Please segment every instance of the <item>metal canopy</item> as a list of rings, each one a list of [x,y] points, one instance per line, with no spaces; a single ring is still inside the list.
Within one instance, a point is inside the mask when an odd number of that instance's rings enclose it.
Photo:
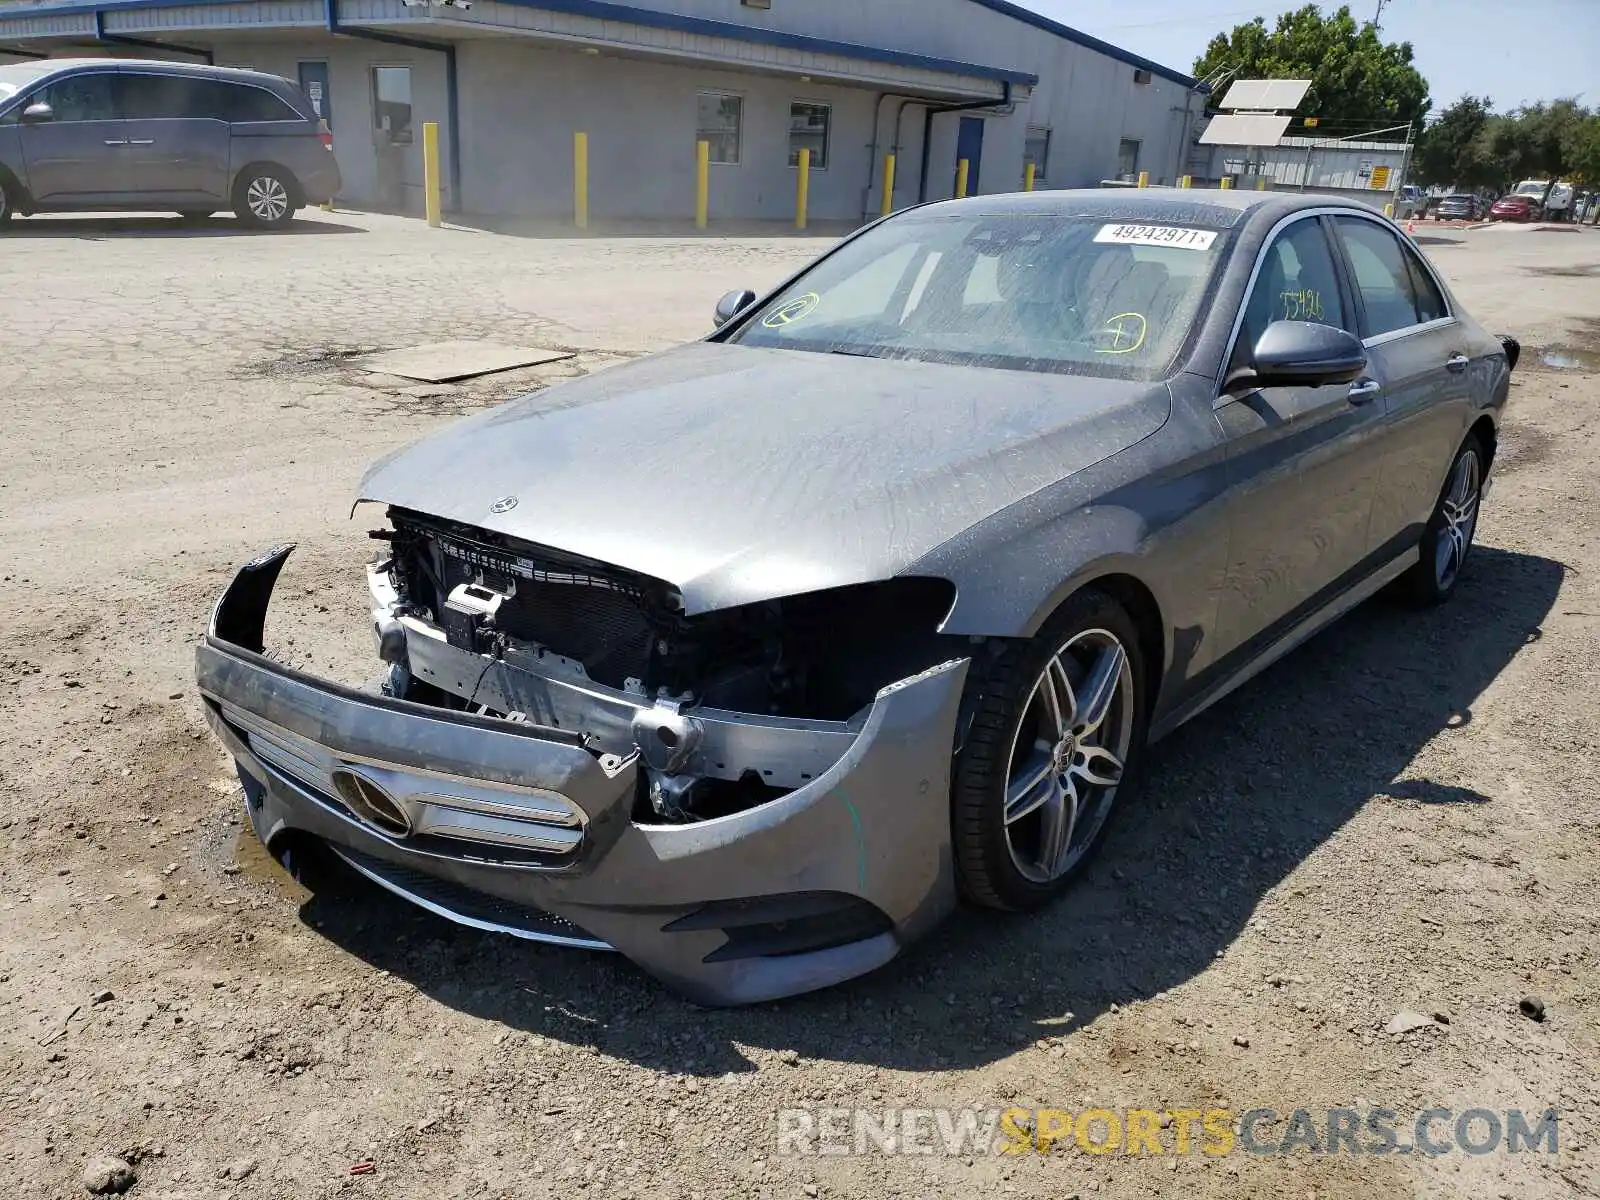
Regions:
[[[1198,140],[1202,145],[1276,146],[1293,117],[1287,115],[1257,114],[1225,114],[1212,118]]]
[[[1301,103],[1311,84],[1311,80],[1238,80],[1231,85],[1218,106],[1224,110],[1263,112],[1292,111]]]

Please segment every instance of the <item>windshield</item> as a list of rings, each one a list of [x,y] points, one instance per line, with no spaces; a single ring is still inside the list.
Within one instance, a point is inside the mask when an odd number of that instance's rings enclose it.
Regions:
[[[31,64],[11,64],[0,67],[0,104],[3,104],[25,86],[47,73],[47,70]]]
[[[1118,222],[1082,215],[933,212],[898,217],[850,242],[785,289],[727,340],[745,345],[1006,368],[1152,379],[1168,371],[1187,339],[1230,237],[1221,230],[1191,225]]]
[[[1529,180],[1519,184],[1515,194],[1520,195],[1543,195],[1548,185],[1547,181]]]

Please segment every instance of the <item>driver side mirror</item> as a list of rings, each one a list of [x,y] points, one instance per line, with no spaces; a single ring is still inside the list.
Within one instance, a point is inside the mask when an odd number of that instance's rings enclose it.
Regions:
[[[720,327],[751,305],[758,299],[757,293],[748,289],[741,289],[728,292],[720,298],[715,307],[714,316],[714,325]]]
[[[27,105],[20,114],[20,121],[24,124],[40,124],[49,122],[54,119],[53,107],[47,102],[37,101]]]
[[[1318,323],[1282,320],[1269,324],[1254,348],[1250,362],[1231,373],[1225,381],[1223,392],[1232,393],[1255,388],[1317,386],[1352,382],[1367,368],[1367,356],[1361,341],[1346,330]]]

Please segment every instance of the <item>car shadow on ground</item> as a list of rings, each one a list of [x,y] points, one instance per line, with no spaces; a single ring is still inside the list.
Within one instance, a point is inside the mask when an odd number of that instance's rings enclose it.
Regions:
[[[229,214],[191,220],[178,216],[97,216],[51,215],[43,217],[19,218],[11,221],[0,235],[4,239],[37,238],[99,240],[121,238],[282,236],[366,233],[362,228],[319,219],[313,220],[296,219],[281,230],[262,230],[246,225]]]
[[[913,1071],[961,1068],[995,1061],[1042,1037],[1067,1033],[1110,1009],[1180,985],[1202,972],[1237,939],[1264,896],[1377,794],[1424,806],[1476,805],[1491,799],[1477,792],[1413,775],[1412,762],[1428,740],[1471,722],[1473,703],[1524,646],[1537,639],[1564,577],[1561,563],[1479,546],[1451,604],[1420,613],[1379,600],[1367,603],[1157,746],[1142,792],[1132,797],[1087,876],[1060,901],[1029,917],[965,910],[897,961],[871,976],[817,994],[740,1010],[703,1010],[676,998],[619,957],[544,947],[454,927],[340,872],[324,872],[300,917],[353,954],[459,1011],[661,1070],[703,1075],[752,1069],[740,1045]]]

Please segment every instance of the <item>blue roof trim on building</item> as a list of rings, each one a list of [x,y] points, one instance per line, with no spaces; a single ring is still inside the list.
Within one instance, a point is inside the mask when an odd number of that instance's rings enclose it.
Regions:
[[[607,0],[499,0],[511,6],[552,11],[566,14],[804,51],[1030,86],[1038,84],[1038,76],[1032,73],[717,20],[640,8]],[[237,0],[105,0],[99,4],[79,1],[12,11],[0,11],[0,20],[14,16],[62,16],[156,8],[184,7],[241,2]]]
[[[734,40],[944,72],[1016,84],[1035,85],[1040,80],[1036,74],[795,33],[713,19],[640,8],[607,0],[498,0],[511,6],[544,10]]]
[[[1195,78],[1072,28],[1008,0],[970,0],[982,7],[1020,21],[1136,67],[1141,68],[1190,88],[1196,87],[1198,82]]]

